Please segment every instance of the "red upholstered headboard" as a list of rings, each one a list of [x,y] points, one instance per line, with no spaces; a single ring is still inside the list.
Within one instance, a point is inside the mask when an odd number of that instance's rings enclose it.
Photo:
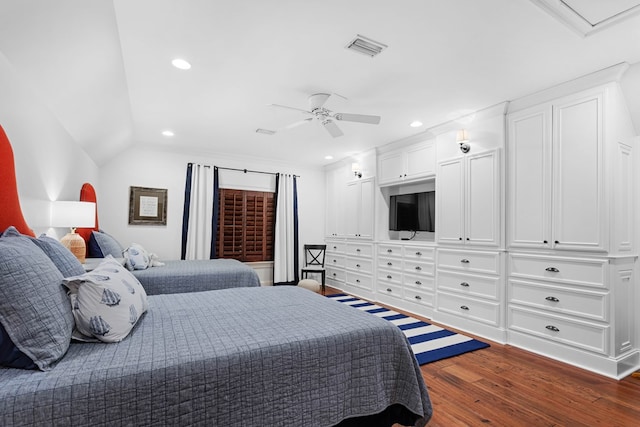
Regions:
[[[28,235],[35,236],[34,232],[30,229],[25,220],[22,212],[18,195],[15,171],[15,167],[13,151],[10,142],[0,124],[0,233],[10,226],[14,226],[20,233]]]
[[[80,201],[96,203],[95,218],[95,226],[92,228],[77,228],[76,233],[80,235],[84,239],[86,243],[87,251],[89,246],[89,240],[91,236],[92,231],[99,231],[98,217],[97,200],[95,189],[90,183],[83,183],[80,193]]]

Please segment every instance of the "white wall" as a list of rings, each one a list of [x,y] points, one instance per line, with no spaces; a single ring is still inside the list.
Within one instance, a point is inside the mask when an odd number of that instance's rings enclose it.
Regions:
[[[299,239],[301,248],[304,243],[321,243],[324,238],[324,198],[325,184],[323,170],[302,169],[292,164],[279,164],[250,157],[242,158],[219,156],[195,155],[137,148],[130,148],[100,168],[100,184],[96,186],[100,227],[120,241],[125,247],[134,242],[141,244],[147,250],[166,260],[180,258],[182,222],[186,168],[188,162],[201,163],[217,166],[271,172],[292,173],[300,176],[298,181],[299,221]],[[129,199],[129,186],[164,188],[168,190],[167,215],[167,226],[128,225]],[[221,186],[249,189],[263,189],[268,190],[274,181],[272,176],[221,170],[220,175]]]
[[[0,54],[0,122],[11,142],[14,153],[18,190],[22,208],[27,222],[36,233],[46,232],[48,221],[48,201],[53,200],[77,201],[82,183],[87,181],[98,182],[98,167],[71,137],[57,118],[41,100],[36,92],[15,71],[4,55]],[[50,230],[50,234],[62,236],[69,230]]]

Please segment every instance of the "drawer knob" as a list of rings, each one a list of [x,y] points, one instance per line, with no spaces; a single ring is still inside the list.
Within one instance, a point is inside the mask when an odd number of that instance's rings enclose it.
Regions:
[[[335,278],[337,275],[336,273],[332,273],[332,274]]]
[[[333,263],[337,263],[337,260],[335,259],[334,258]]]
[[[560,270],[554,267],[548,267],[544,269],[549,272],[558,273],[559,271]]]
[[[559,302],[559,299],[555,297],[551,296],[547,296],[545,299],[545,300],[553,302]]]
[[[461,286],[465,287],[469,287],[470,286],[469,283],[465,282],[461,282],[460,285]]]
[[[392,266],[394,264],[391,262],[387,262],[388,267],[389,266]]]
[[[543,241],[544,244],[548,244],[548,241],[546,240]]]
[[[360,280],[358,279],[356,279],[356,283],[360,283]]]
[[[423,254],[420,252],[416,252],[415,254],[416,256],[420,256]]]
[[[388,279],[392,279],[392,276],[391,275],[387,275],[386,278]]]
[[[422,285],[422,282],[420,281],[415,281],[415,284],[418,285]]]
[[[394,251],[391,249],[387,249],[387,253],[391,253]]]
[[[391,288],[387,288],[386,291],[388,292],[392,292],[392,289]]]
[[[559,329],[555,326],[551,325],[547,325],[546,327],[545,325],[545,328],[551,331],[555,332],[559,332]]]
[[[360,264],[356,264],[356,267],[359,268],[362,266]]]
[[[423,269],[419,266],[417,266],[416,265],[415,270],[419,271]]]
[[[338,248],[335,246],[333,246],[333,249],[335,250]]]
[[[557,244],[561,243],[557,240],[556,239],[554,243]]]
[[[468,312],[469,308],[469,307],[465,305],[463,305],[459,307],[463,310],[467,310]]]
[[[416,294],[415,299],[420,300],[422,299],[421,296],[417,295]]]
[[[466,264],[470,263],[471,262],[467,259],[461,259],[461,261],[459,262]]]

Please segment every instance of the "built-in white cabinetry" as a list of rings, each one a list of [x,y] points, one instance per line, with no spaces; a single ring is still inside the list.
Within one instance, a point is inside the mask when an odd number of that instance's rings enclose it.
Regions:
[[[607,135],[605,123],[607,86],[569,96],[513,113],[508,116],[508,196],[509,216],[508,246],[514,248],[550,249],[579,251],[626,252],[631,251],[632,225],[632,159],[630,146]]]
[[[504,325],[504,280],[503,261],[504,253],[499,251],[482,251],[463,249],[445,249],[439,248],[437,252],[436,283],[436,311],[433,319],[500,342],[505,342],[506,336]]]
[[[434,141],[426,141],[395,150],[378,155],[378,185],[383,186],[387,186],[413,182],[424,179],[433,177],[436,172],[436,149]]]
[[[509,253],[508,324],[511,343],[612,377],[619,377],[627,374],[638,365],[638,353],[633,351],[634,315],[633,257],[612,259],[602,258],[564,257],[523,253]]]
[[[466,155],[439,162],[436,183],[436,238],[438,243],[446,244],[481,245],[491,247],[498,247],[501,243],[501,197],[499,148],[488,151]]]
[[[343,289],[345,280],[345,267],[346,243],[341,240],[335,240],[326,240],[325,242],[327,246],[325,257],[326,281],[326,285],[339,289]]]
[[[384,242],[377,245],[377,297],[379,301],[427,317],[431,317],[433,313],[435,285],[434,274],[435,248],[431,245],[414,243]]]
[[[374,260],[373,243],[360,242],[351,240],[337,239],[326,239],[327,249],[325,264],[326,269],[327,285],[368,299],[374,299]]]
[[[344,206],[346,187],[346,182],[344,170],[340,168],[326,171],[326,190],[325,205],[328,209],[325,209],[325,236],[330,237],[343,237],[345,234],[345,217]]]
[[[336,206],[336,210],[341,211],[346,224],[345,233],[346,237],[353,238],[372,239],[374,227],[374,193],[375,187],[373,178],[365,178],[347,183],[346,188],[344,206]]]

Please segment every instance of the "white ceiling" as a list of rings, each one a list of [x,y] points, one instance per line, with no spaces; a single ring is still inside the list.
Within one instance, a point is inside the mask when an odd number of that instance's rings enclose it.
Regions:
[[[101,165],[130,145],[185,151],[257,157],[273,161],[293,161],[317,166],[331,162],[323,158],[330,153],[336,160],[362,150],[397,140],[466,114],[507,100],[514,99],[621,62],[640,63],[640,18],[637,14],[584,38],[532,1],[496,0],[340,0],[309,1],[303,0],[0,0],[0,50],[79,144]],[[334,139],[316,122],[270,136],[255,133],[256,128],[276,129],[305,117],[300,113],[268,107],[271,103],[307,108],[307,96],[318,92],[339,93],[349,100],[332,97],[326,106],[337,112],[381,115],[380,125],[339,122],[345,135]],[[344,47],[357,33],[390,46],[374,59],[351,51]],[[587,3],[586,9],[599,19],[611,9],[593,7],[606,1],[576,0],[562,3]],[[177,56],[192,62],[191,71],[177,70],[169,62]],[[176,132],[172,139],[160,135],[165,128]],[[419,130],[408,126],[415,119],[425,124]]]

